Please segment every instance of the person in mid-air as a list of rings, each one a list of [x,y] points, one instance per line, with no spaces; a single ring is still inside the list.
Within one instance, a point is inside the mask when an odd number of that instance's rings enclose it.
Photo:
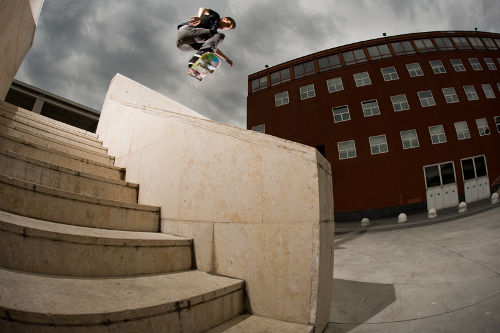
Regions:
[[[236,26],[235,20],[230,17],[223,17],[222,19],[218,13],[210,9],[200,8],[196,17],[191,17],[188,22],[178,25],[177,36],[177,47],[183,51],[197,51],[189,61],[188,67],[191,67],[203,54],[208,52],[215,53],[222,58],[232,67],[233,62],[217,47],[224,40],[225,35],[216,31],[219,29],[223,30],[228,29],[234,29]]]

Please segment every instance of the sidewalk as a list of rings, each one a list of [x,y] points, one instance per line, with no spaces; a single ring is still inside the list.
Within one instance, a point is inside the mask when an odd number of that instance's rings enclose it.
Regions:
[[[352,232],[364,232],[368,231],[372,232],[377,231],[386,231],[407,228],[411,228],[424,225],[430,225],[449,221],[474,215],[500,206],[500,204],[491,204],[491,199],[485,199],[468,204],[467,212],[458,214],[458,207],[453,207],[437,211],[437,218],[431,219],[427,217],[427,213],[422,213],[410,215],[407,216],[407,223],[397,224],[397,217],[370,220],[370,227],[361,227],[361,221],[349,222],[342,222],[336,223],[335,234],[339,235]]]

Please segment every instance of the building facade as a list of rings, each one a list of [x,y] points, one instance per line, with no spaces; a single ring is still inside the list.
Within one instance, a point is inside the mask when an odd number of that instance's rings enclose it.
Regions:
[[[355,220],[364,217],[376,218],[396,215],[402,212],[411,213],[433,208],[439,209],[456,206],[461,201],[471,202],[487,198],[500,187],[500,34],[472,31],[446,31],[409,34],[381,38],[338,47],[301,57],[250,75],[247,102],[247,128],[315,147],[332,163],[335,210],[336,221]]]

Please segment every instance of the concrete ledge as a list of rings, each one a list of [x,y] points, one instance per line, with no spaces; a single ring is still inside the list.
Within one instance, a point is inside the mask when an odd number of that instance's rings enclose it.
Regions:
[[[14,113],[18,116],[38,122],[54,129],[66,132],[72,134],[76,135],[92,140],[96,140],[99,142],[97,134],[92,132],[87,131],[67,124],[35,113],[2,101],[0,101],[0,108],[4,110],[9,112]]]
[[[280,321],[258,316],[245,315],[241,315],[232,320],[206,332],[207,333],[281,333],[313,333],[315,327],[308,325],[304,325]]]
[[[125,177],[125,169],[118,167],[94,161],[70,154],[62,152],[37,144],[32,143],[24,140],[0,133],[0,147],[14,152],[18,154],[23,155],[49,163],[79,171],[93,174],[117,180],[123,180]]]
[[[0,211],[0,266],[6,268],[29,272],[55,275],[109,277],[165,273],[191,269],[191,239],[173,236],[160,233],[147,233],[107,230],[66,225],[28,218]]]
[[[138,191],[139,185],[117,180],[115,180],[70,169],[41,161],[0,148],[0,174],[10,177],[17,178],[37,184],[66,191],[113,200],[126,202],[137,203]]]
[[[92,197],[70,192],[62,191],[13,178],[0,175],[0,209],[11,213],[44,220],[73,225],[106,229],[135,231],[156,232],[160,230],[160,211],[158,207],[122,202]]]
[[[127,278],[92,279],[53,277],[32,274],[28,274],[0,269],[0,288],[2,295],[0,302],[0,330],[5,331],[23,328],[34,331],[40,327],[48,327],[53,332],[103,332],[107,328],[119,331],[150,332],[152,327],[161,332],[178,332],[182,331],[187,332],[203,332],[237,316],[242,313],[242,281],[195,271],[150,276]]]
[[[23,140],[59,151],[95,161],[109,165],[114,165],[114,158],[105,154],[104,151],[98,152],[93,151],[86,148],[75,146],[69,143],[52,138],[36,133],[27,131],[18,127],[15,127],[11,124],[7,125],[3,124],[1,120],[4,117],[0,117],[0,133]]]

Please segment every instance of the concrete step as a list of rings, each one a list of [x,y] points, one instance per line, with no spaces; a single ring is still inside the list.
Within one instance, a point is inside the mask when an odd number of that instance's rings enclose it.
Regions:
[[[25,217],[1,211],[0,213],[0,267],[42,274],[88,277],[110,277],[166,273],[192,269],[191,240],[186,238],[157,233],[121,231],[90,228],[54,223]]]
[[[95,139],[98,139],[98,134],[84,130],[67,124],[44,116],[33,112],[2,101],[0,101],[0,108],[7,111],[14,113],[23,117],[31,119],[65,131],[81,135],[82,136]]]
[[[146,332],[203,332],[237,316],[242,312],[243,304],[243,281],[196,271],[147,276],[120,278],[76,278],[54,277],[8,270],[0,268],[0,331],[5,332]]]
[[[253,315],[241,315],[215,328],[209,330],[205,333],[277,333],[275,332],[284,333],[313,333],[315,327],[311,326],[281,321]]]
[[[156,207],[116,201],[104,199],[63,191],[14,178],[0,175],[0,210],[28,217],[66,224],[97,228],[132,231],[156,232],[160,231],[160,208]]]
[[[0,148],[0,174],[6,176],[20,179],[41,185],[54,188],[65,191],[72,192],[107,199],[126,202],[137,203],[139,185],[117,180],[115,180],[77,171],[41,161]]]
[[[13,128],[9,126],[6,126],[0,122],[0,133],[3,135],[8,135],[35,144],[41,145],[55,150],[89,159],[98,162],[110,165],[114,165],[114,157],[109,156],[104,153],[100,153],[84,148],[75,146],[71,144],[30,132],[17,128]]]
[[[49,163],[83,172],[117,180],[125,180],[125,169],[87,159],[77,156],[59,151],[37,144],[32,143],[24,140],[0,133],[0,147],[14,152],[21,155],[28,156],[35,159]]]
[[[29,119],[18,116],[14,113],[6,112],[0,109],[0,123],[8,127],[15,128],[25,132],[36,134],[55,140],[66,142],[71,145],[97,152],[103,154],[107,154],[107,148],[102,147],[102,142],[98,141],[95,139],[86,138],[63,131]]]

